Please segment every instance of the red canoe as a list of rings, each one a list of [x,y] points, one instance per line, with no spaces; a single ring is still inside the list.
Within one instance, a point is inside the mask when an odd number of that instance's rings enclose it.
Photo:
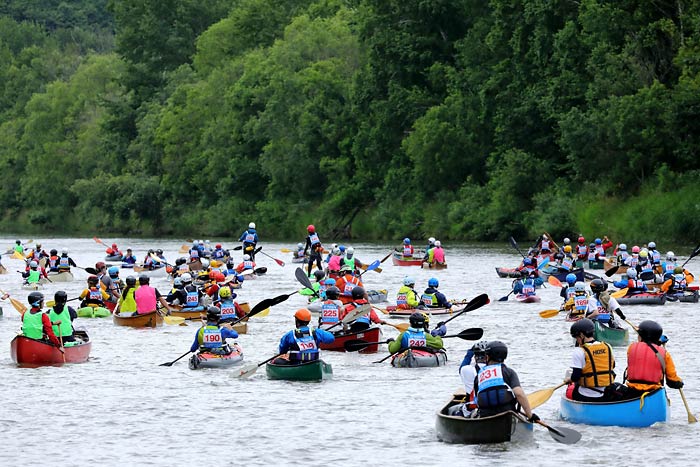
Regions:
[[[423,261],[423,256],[404,257],[401,253],[394,253],[392,256],[392,261],[394,265],[399,266],[421,266]],[[413,259],[406,259],[411,258]]]
[[[65,354],[61,354],[58,348],[47,342],[32,339],[19,335],[14,338],[11,343],[11,359],[19,366],[25,367],[58,366],[63,365],[63,363],[82,363],[88,360],[91,348],[91,342],[86,333],[78,331],[75,332],[76,337],[81,337],[85,340],[83,343],[70,347],[64,347]]]
[[[517,294],[515,297],[515,301],[516,300],[523,303],[536,303],[541,301],[541,297],[534,295],[526,296],[521,294]]]
[[[335,342],[328,344],[321,343],[319,349],[335,351],[345,351],[344,344],[349,341],[356,340],[363,340],[367,342],[378,342],[381,338],[381,331],[379,327],[374,327],[359,332],[343,334],[335,334]],[[375,344],[367,347],[360,351],[362,353],[376,353],[378,350],[379,344]]]

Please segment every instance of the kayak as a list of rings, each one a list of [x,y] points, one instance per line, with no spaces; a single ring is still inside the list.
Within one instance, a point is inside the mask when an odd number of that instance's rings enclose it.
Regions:
[[[291,261],[293,263],[298,264],[307,263],[308,261],[308,256],[299,257],[295,256]]]
[[[497,274],[500,278],[519,278],[521,275],[519,270],[518,272],[515,268],[495,267]]]
[[[222,368],[234,366],[242,364],[243,360],[243,355],[242,350],[238,344],[233,344],[231,347],[231,352],[227,354],[219,354],[208,352],[197,352],[196,354],[192,355],[189,361],[189,368],[193,370],[201,368]]]
[[[366,291],[368,298],[369,303],[378,303],[387,301],[387,296],[388,292],[385,288],[380,290],[370,290]]]
[[[455,394],[453,398],[438,412],[435,425],[438,438],[443,442],[463,444],[481,444],[525,441],[533,438],[533,424],[528,422],[521,414],[511,411],[507,411],[493,416],[473,418],[468,418],[458,415],[449,415],[450,408],[465,401],[465,394]]]
[[[532,295],[527,296],[522,294],[516,294],[515,296],[515,300],[522,303],[539,303],[541,300],[540,296]]]
[[[111,313],[109,309],[102,307],[91,307],[88,306],[77,309],[77,313],[78,317],[85,318],[99,318],[110,317]]]
[[[122,255],[106,255],[104,259],[105,262],[121,262]]]
[[[447,264],[445,263],[440,263],[436,262],[430,263],[425,261],[421,263],[421,268],[425,269],[442,270],[447,268]]]
[[[171,311],[170,316],[183,318],[186,320],[200,320],[206,312],[206,307],[200,305],[200,306],[189,308],[183,308],[177,311]]]
[[[278,380],[303,381],[312,381],[332,378],[332,366],[319,359],[318,360],[292,365],[279,365],[271,363],[266,363],[266,373],[269,379]]]
[[[73,274],[69,271],[62,272],[48,272],[47,275],[51,282],[70,282],[74,280]]]
[[[378,327],[374,327],[358,332],[341,333],[343,332],[334,333],[335,338],[334,342],[329,344],[321,343],[318,347],[323,350],[340,351],[345,351],[344,344],[349,341],[358,340],[362,340],[368,342],[377,342],[381,340],[381,329]],[[377,353],[380,344],[373,344],[360,351],[360,353]]]
[[[394,252],[392,256],[392,261],[393,265],[400,266],[422,266],[423,260],[423,255],[418,256],[414,253],[413,257],[405,257],[400,253]]]
[[[91,342],[86,332],[77,329],[74,333],[79,342],[77,345],[64,347],[64,354],[61,353],[58,348],[48,342],[39,340],[32,339],[22,336],[16,336],[11,343],[11,357],[13,362],[22,367],[59,366],[65,363],[82,363],[88,360],[91,348]]]
[[[663,305],[666,301],[666,295],[663,293],[657,293],[644,292],[630,295],[629,295],[616,299],[620,305],[636,305],[640,304],[651,305]]]
[[[676,301],[688,303],[698,303],[699,299],[699,292],[696,288],[695,290],[687,290],[679,292],[671,293],[666,295],[668,301]]]
[[[412,314],[416,312],[424,312],[432,316],[450,315],[458,312],[465,308],[466,305],[456,305],[451,308],[430,308],[420,309],[416,308],[406,309],[399,309],[394,305],[390,305],[385,307],[391,318],[408,318]]]
[[[157,311],[152,311],[148,313],[128,316],[124,316],[117,314],[112,315],[114,324],[118,326],[123,326],[139,328],[148,328],[146,327],[154,328],[162,325],[164,320],[161,314]]]
[[[608,326],[605,324],[598,321],[594,320],[595,330],[595,334],[594,334],[596,341],[605,342],[615,347],[627,346],[629,342],[629,332],[627,328],[616,328]]]
[[[562,397],[560,405],[560,412],[563,419],[573,423],[607,426],[638,427],[648,427],[657,422],[666,422],[668,418],[668,404],[664,387],[649,393],[645,393],[643,397],[624,401],[612,402],[585,402],[575,401]]]
[[[445,365],[447,358],[446,352],[443,350],[428,350],[421,348],[410,348],[394,355],[391,360],[391,365],[398,368],[436,367]]]

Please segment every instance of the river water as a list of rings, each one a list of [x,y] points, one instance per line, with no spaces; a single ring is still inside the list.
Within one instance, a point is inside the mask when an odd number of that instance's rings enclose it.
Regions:
[[[375,355],[325,352],[322,358],[333,365],[334,379],[317,383],[268,381],[263,368],[248,380],[230,377],[235,370],[188,370],[186,357],[171,367],[158,366],[188,351],[198,326],[193,324],[145,330],[115,327],[110,319],[77,319],[74,325],[86,327],[94,343],[89,363],[36,369],[16,368],[10,358],[9,343],[20,327],[20,316],[6,300],[0,326],[0,371],[2,375],[3,408],[0,420],[0,465],[30,464],[109,465],[342,465],[560,465],[566,461],[602,465],[688,465],[698,460],[698,424],[689,425],[678,391],[671,390],[671,422],[642,430],[574,425],[558,420],[559,392],[536,411],[545,422],[580,430],[584,439],[571,447],[554,442],[543,427],[535,427],[534,443],[468,447],[438,442],[434,426],[436,413],[460,386],[458,367],[471,342],[445,338],[449,359],[446,367],[423,369],[395,369],[388,363],[371,363],[388,354],[385,346]],[[449,269],[432,273],[417,267],[396,267],[387,259],[381,273],[367,272],[363,277],[367,289],[388,289],[393,299],[405,274],[413,274],[421,291],[432,274],[440,279],[440,289],[451,299],[471,298],[485,291],[492,303],[449,322],[449,334],[471,327],[483,327],[485,340],[501,339],[509,345],[508,364],[518,372],[525,393],[558,385],[570,363],[572,344],[564,318],[540,319],[538,311],[559,307],[558,290],[551,286],[538,292],[543,301],[537,305],[497,300],[510,291],[510,280],[496,277],[494,266],[515,266],[519,255],[506,245],[446,245]],[[669,303],[662,307],[628,306],[623,309],[632,323],[653,317],[662,324],[691,408],[700,411],[700,361],[695,354],[698,304]],[[262,361],[275,354],[280,336],[293,327],[293,312],[306,302],[296,294],[263,317],[250,319],[249,333],[238,338],[248,364]],[[255,259],[269,270],[265,277],[246,282],[237,299],[252,303],[299,289],[290,255],[279,251],[297,244],[265,243],[262,251],[287,263],[283,268],[261,254]],[[78,266],[92,266],[104,257],[104,248],[90,239],[58,238],[42,240],[44,249],[68,247]],[[140,258],[148,248],[162,248],[173,263],[182,241],[114,238],[120,248],[132,247]],[[0,276],[0,287],[26,303],[18,273],[22,263],[3,255],[2,261],[10,273]],[[75,282],[49,285],[43,291],[49,301],[61,287],[72,297],[84,289],[87,273],[74,269]],[[356,256],[366,263],[385,257],[390,245],[355,244]],[[615,348],[619,382],[626,363],[625,349]],[[164,294],[171,288],[163,277],[150,281]],[[383,338],[396,337],[397,331],[386,325]],[[0,238],[0,246],[12,246],[14,238]],[[699,273],[697,262],[688,266]]]

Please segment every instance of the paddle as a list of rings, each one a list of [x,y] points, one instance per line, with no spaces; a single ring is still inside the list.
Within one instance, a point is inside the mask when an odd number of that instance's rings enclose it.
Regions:
[[[369,305],[363,305],[356,308],[349,312],[342,320],[326,329],[327,331],[341,324],[346,324],[353,321],[365,313],[370,309]],[[286,351],[274,356],[258,364],[254,364],[244,367],[238,374],[234,375],[239,378],[246,378],[251,376],[256,373],[258,368],[275,359],[287,353]]]
[[[399,332],[403,332],[407,330],[410,325],[409,323],[401,323],[397,325],[391,323],[385,322],[384,324],[391,326],[398,330]],[[377,307],[373,306],[373,308],[377,309]],[[382,311],[381,308],[380,311]]]
[[[274,258],[266,253],[261,251],[262,249],[262,247],[258,247],[260,248],[256,249],[256,253],[259,252],[271,259],[275,261],[279,266],[285,266],[285,263],[281,260]]]
[[[377,272],[381,272],[381,268],[379,268],[380,262],[380,260],[376,260],[366,267],[365,265],[365,270],[361,273],[360,273],[358,277],[360,277],[368,271],[375,270],[377,270]]]
[[[526,257],[519,248],[517,243],[513,237],[511,236],[509,239],[511,246],[518,251],[518,252],[524,259]]]
[[[535,423],[536,423],[548,429],[551,437],[556,441],[563,444],[574,444],[578,442],[582,437],[581,433],[575,430],[567,428],[561,427],[553,427],[538,419]]]
[[[50,300],[50,301],[45,302],[45,306],[50,308],[54,307],[56,303],[55,302],[54,300]],[[68,299],[66,302],[78,300],[81,298],[79,297],[73,297],[75,298]]]
[[[97,237],[93,237],[93,240],[97,243],[102,245],[108,248],[111,248],[106,244],[101,240],[101,239]]]
[[[693,251],[688,258],[682,265],[681,267],[684,268],[687,263],[692,259],[699,254],[700,254],[700,243]]]
[[[550,275],[548,278],[548,283],[549,283],[554,286],[559,287],[563,287],[563,285],[560,280],[555,277]]]
[[[186,356],[191,352],[189,351],[187,351],[187,352],[180,356],[174,360],[170,362],[166,362],[159,365],[160,366],[165,366],[169,367],[171,366],[178,361]]]
[[[640,274],[640,279],[643,281],[649,281],[654,279],[654,275],[653,271],[646,271]]]
[[[549,309],[547,310],[542,311],[538,314],[543,318],[551,318],[556,316],[559,314],[560,310],[553,309]]]
[[[307,289],[311,290],[315,296],[319,296],[317,292],[313,288],[313,286],[309,278],[306,274],[300,267],[295,270],[295,276],[298,281],[302,285]]]
[[[507,295],[502,297],[497,300],[499,301],[507,301],[509,296],[514,292],[514,290],[513,288]]]
[[[682,388],[678,389],[685,407],[685,408],[687,412],[688,420],[688,424],[697,423],[697,419],[692,413],[689,407]]]
[[[619,265],[615,265],[603,273],[608,277],[612,277],[618,271],[620,266]]]
[[[349,352],[359,351],[371,345],[382,344],[392,342],[390,340],[375,342],[369,342],[360,339],[356,339],[345,342],[344,345],[345,350]],[[462,331],[459,334],[442,336],[445,338],[450,338],[457,337],[464,340],[479,340],[483,335],[483,328],[470,328]]]
[[[27,311],[27,307],[21,302],[20,301],[13,298],[6,292],[2,290],[0,290],[0,292],[4,298],[5,296],[9,298],[12,305],[17,311],[18,312],[22,315]]]
[[[624,288],[612,293],[611,292],[611,297],[618,298],[624,297],[627,293],[628,292],[628,288]]]
[[[528,401],[532,410],[533,410],[548,401],[556,390],[566,385],[567,384],[563,382],[556,386],[550,388],[539,390],[527,395]]]

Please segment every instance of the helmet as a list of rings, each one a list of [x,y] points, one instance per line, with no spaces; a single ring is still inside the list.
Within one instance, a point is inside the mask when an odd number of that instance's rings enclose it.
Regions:
[[[663,333],[663,329],[657,322],[650,320],[643,320],[639,325],[637,331],[643,342],[658,343]]]
[[[178,265],[186,264],[187,260],[185,259],[187,258],[181,257],[175,261],[175,265],[180,266]]]
[[[192,278],[191,274],[187,273],[185,273],[181,275],[181,279],[183,283],[184,284],[188,284],[192,282]]]
[[[340,290],[336,287],[334,286],[330,286],[332,287],[327,288],[325,292],[326,293],[326,297],[331,300],[335,300],[339,298],[340,294]]]
[[[364,288],[360,286],[355,286],[357,287],[354,287],[351,293],[353,299],[361,299],[365,296],[365,292]]]
[[[93,275],[92,275],[87,278],[87,283],[90,284],[95,285],[97,284],[99,280],[97,276]]]
[[[488,341],[480,341],[473,345],[471,349],[474,354],[475,360],[479,363],[484,363],[486,359],[486,350],[488,347]]]
[[[635,246],[637,245],[633,246],[632,251],[634,253],[639,253],[640,251],[640,250],[639,246]]]
[[[301,249],[304,248],[304,244],[300,242],[300,243],[297,244],[297,249]]]
[[[163,254],[163,250],[161,249],[157,249],[156,252],[157,255],[161,255]]]
[[[594,279],[591,283],[591,290],[595,293],[599,293],[604,291],[607,287],[607,283],[598,277],[597,279]]]
[[[434,243],[435,246],[437,247],[441,247],[441,242],[438,240],[437,239]]]
[[[173,286],[176,288],[181,288],[183,285],[182,280],[180,277],[176,277],[173,282]]]
[[[666,255],[667,260],[671,261],[675,261],[676,259],[676,257],[674,253],[675,252],[669,251]]]
[[[310,225],[307,226],[307,232],[310,233],[314,233],[315,231],[315,226],[310,224]]]
[[[19,244],[17,245],[21,244],[21,240],[16,240],[16,244]]]
[[[50,255],[54,256],[58,254],[57,250],[55,249],[51,249],[50,251]]]
[[[409,276],[405,276],[403,280],[403,284],[407,286],[414,285],[415,283],[415,279]]]
[[[430,278],[428,282],[428,286],[431,287],[437,287],[439,286],[439,282],[437,278]]]
[[[36,261],[32,260],[29,264],[30,268],[38,268],[39,265],[38,264]]]
[[[653,249],[657,248],[656,247],[656,243],[652,241],[648,243],[648,248]]]
[[[114,249],[117,249],[117,245],[118,244],[114,243],[110,246]]]
[[[523,259],[523,265],[532,265],[532,259],[527,257]]]
[[[629,277],[627,278],[633,279],[637,277],[637,270],[634,268],[628,268],[626,275]]]
[[[54,300],[58,305],[58,303],[65,304],[67,301],[67,294],[64,290],[60,290],[54,293]]]
[[[430,244],[434,244],[436,240],[434,237],[430,237],[428,240],[428,241]]]
[[[336,248],[333,248],[331,253],[336,256],[339,256],[341,253],[340,249],[338,247],[334,247]]]
[[[564,252],[566,253],[570,253],[572,252],[572,248],[571,245],[568,245],[564,246]]]
[[[564,238],[564,241],[563,241],[565,245],[570,245],[571,241],[568,237]]]
[[[139,284],[141,285],[145,285],[150,283],[150,277],[146,275],[143,275],[139,276]]]
[[[424,321],[424,328],[427,330],[429,326],[430,321],[430,317],[427,313],[423,312],[420,313],[423,315]]]
[[[108,272],[111,277],[115,276],[119,274],[119,267],[115,266],[111,266],[108,270]]]
[[[209,275],[209,276],[212,281],[219,282],[224,282],[226,278],[222,272],[218,271],[212,271]]]
[[[234,269],[235,265],[233,259],[229,258],[226,263],[227,268],[232,269]]]
[[[41,249],[42,245],[41,243],[36,243],[36,247],[37,251],[39,249]]]
[[[353,247],[349,247],[346,249],[346,253],[347,257],[352,257],[354,253],[354,249]]]
[[[307,323],[311,321],[311,313],[308,309],[304,308],[301,308],[296,311],[294,315],[295,319],[301,322],[303,322]]]
[[[674,274],[683,274],[683,267],[679,266],[678,266],[674,268]]]
[[[248,226],[249,229],[254,229],[256,228],[256,224],[254,222],[250,222]]]
[[[595,244],[597,245],[601,245],[602,244],[602,240],[600,238],[596,238],[595,240]]]
[[[198,243],[195,239],[192,243],[192,248],[196,248],[198,245]]]
[[[572,325],[570,329],[570,333],[572,337],[578,337],[579,334],[582,334],[586,337],[593,337],[595,331],[595,327],[594,322],[587,318],[583,318]]]
[[[336,285],[336,283],[335,279],[331,278],[327,278],[325,282],[326,287],[330,287]]]
[[[321,281],[325,276],[325,272],[321,269],[319,269],[313,272],[314,276],[317,281]]]
[[[221,243],[217,243],[215,246],[216,249],[220,249],[222,248],[222,244]]]
[[[619,250],[624,251],[628,250],[627,249],[627,245],[623,243],[619,245]]]
[[[417,312],[412,313],[409,318],[410,326],[415,329],[423,329],[425,324],[425,316],[423,313]]]
[[[498,362],[502,362],[506,359],[508,354],[508,350],[507,345],[500,341],[492,341],[491,343],[490,341],[486,350],[486,354],[490,359]]]
[[[574,286],[574,289],[577,294],[580,293],[585,293],[586,290],[585,283],[580,281],[577,281]]]
[[[209,306],[207,309],[207,320],[212,321],[219,320],[221,315],[221,311],[218,307],[214,306]]]
[[[244,255],[243,256],[243,260],[245,261],[249,261],[250,259],[250,255],[246,254]]]
[[[206,239],[208,240],[205,240],[205,244],[209,245],[210,244],[210,240]]]
[[[569,285],[573,285],[576,283],[577,279],[576,275],[572,273],[568,273],[566,277],[566,281]]]
[[[353,268],[350,266],[346,264],[340,268],[340,272],[343,273],[353,274]]]
[[[343,245],[339,245],[339,247],[338,248],[341,253],[344,253],[346,251],[346,247]]]
[[[222,286],[224,287],[219,288],[218,293],[220,298],[226,298],[231,297],[232,293],[230,287],[226,286]]]
[[[40,306],[43,301],[44,301],[44,297],[42,293],[40,292],[34,291],[29,294],[27,298],[28,302],[31,306]]]
[[[95,269],[100,270],[104,268],[106,268],[106,264],[103,262],[97,262],[95,265]]]
[[[585,242],[585,238],[583,236],[579,236],[577,241],[579,242],[577,243],[584,244]]]
[[[126,285],[129,286],[135,286],[136,282],[136,278],[133,276],[128,276],[126,279]],[[175,285],[177,285],[176,283]]]
[[[648,250],[644,249],[640,251],[639,256],[643,258],[649,257],[648,256]]]
[[[403,243],[408,245],[409,244],[411,243],[410,238],[406,237],[408,238],[404,238],[403,241]]]
[[[149,249],[148,252],[148,254],[152,254],[156,252],[155,251],[154,249]]]
[[[200,245],[204,245],[204,240],[200,239],[199,241],[198,239],[198,244]]]
[[[200,259],[200,263],[201,263],[203,269],[207,269],[208,268],[210,264],[209,260],[205,259]]]

